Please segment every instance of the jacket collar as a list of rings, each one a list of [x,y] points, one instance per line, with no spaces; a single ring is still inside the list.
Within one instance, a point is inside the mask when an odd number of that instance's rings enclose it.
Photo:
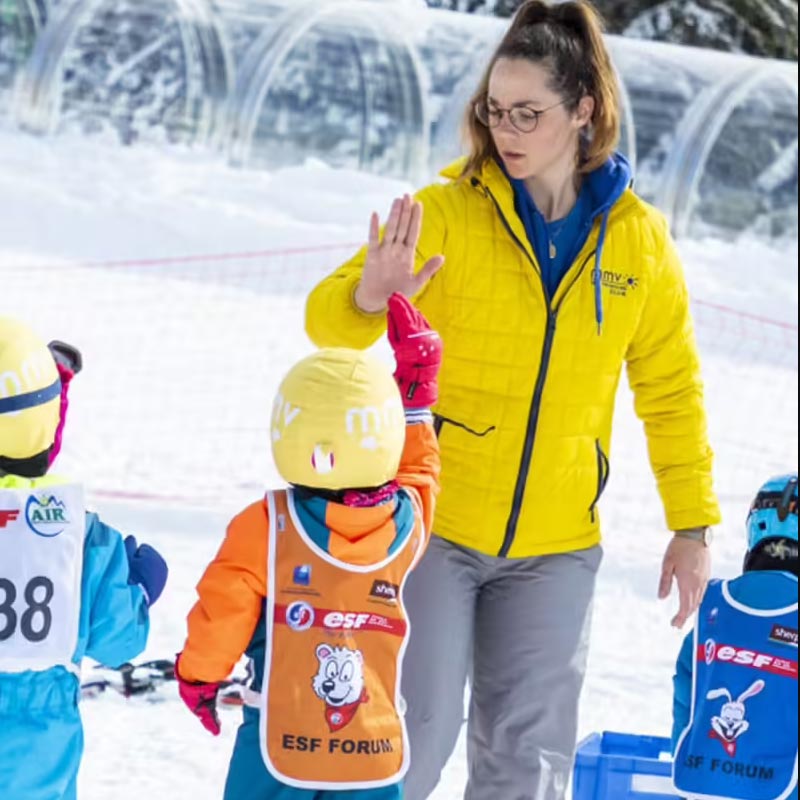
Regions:
[[[592,200],[592,217],[596,218],[610,210],[632,184],[632,170],[626,157],[620,153],[614,153],[604,164],[584,177],[589,189],[589,194]],[[511,217],[516,216],[513,189],[509,180],[502,168],[493,158],[484,164],[479,173],[474,177],[484,190],[490,192],[511,222]],[[462,157],[445,167],[439,174],[443,177],[455,182],[460,177],[467,159]],[[524,228],[520,225],[520,229],[525,239]]]
[[[503,170],[494,159],[489,159],[482,167],[479,173],[464,180],[496,203],[510,229],[520,244],[525,249],[531,260],[536,261],[532,246],[529,241],[524,225],[515,208],[513,187]],[[441,171],[439,175],[452,181],[458,180],[461,175],[466,162],[466,158],[460,158]]]
[[[355,507],[333,502],[324,495],[304,487],[294,489],[294,502],[307,533],[317,544],[326,549],[331,533],[335,533],[342,543],[346,542],[350,556],[344,559],[353,563],[373,563],[374,547],[369,547],[368,559],[362,562],[360,552],[361,544],[366,537],[382,536],[388,547],[391,542],[401,543],[407,538],[413,528],[415,519],[413,503],[409,494],[403,490],[399,490],[386,502],[371,507]]]

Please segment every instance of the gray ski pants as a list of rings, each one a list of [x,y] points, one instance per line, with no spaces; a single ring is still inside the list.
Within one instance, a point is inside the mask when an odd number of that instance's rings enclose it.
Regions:
[[[564,800],[576,747],[578,706],[586,668],[592,601],[602,551],[600,547],[566,554],[513,560],[484,555],[433,536],[428,550],[405,586],[404,599],[410,622],[410,639],[403,666],[402,684],[411,749],[411,767],[405,783],[404,800],[425,800],[437,785],[442,770],[454,748],[462,724],[465,686],[469,676],[471,693],[467,732],[469,775],[464,800]]]

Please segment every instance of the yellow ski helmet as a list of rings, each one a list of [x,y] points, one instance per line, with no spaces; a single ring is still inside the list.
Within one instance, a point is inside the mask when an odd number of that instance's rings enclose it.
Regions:
[[[12,459],[27,459],[45,451],[53,445],[60,417],[60,399],[61,385],[55,361],[47,346],[28,328],[16,320],[0,316],[0,457]]]
[[[274,402],[271,429],[273,458],[280,474],[290,484],[333,490],[380,486],[396,477],[405,440],[405,419],[400,394],[390,370],[376,358],[361,351],[343,348],[327,348],[319,351],[297,363],[283,379]]]

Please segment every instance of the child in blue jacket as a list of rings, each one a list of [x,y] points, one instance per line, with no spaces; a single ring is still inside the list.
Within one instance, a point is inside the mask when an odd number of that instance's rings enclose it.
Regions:
[[[798,800],[798,477],[796,473],[772,478],[762,486],[751,507],[747,522],[748,545],[743,575],[731,581],[711,581],[701,606],[694,631],[685,641],[678,660],[674,684],[673,738],[675,787],[680,795],[707,800]]]
[[[85,509],[81,485],[46,474],[61,446],[69,383],[82,366],[79,352],[57,341],[45,346],[30,330],[15,320],[0,317],[0,799],[5,800],[74,800],[84,737],[78,708],[80,663],[85,655],[114,667],[137,656],[145,648],[149,627],[149,606],[158,599],[167,579],[167,564],[153,548],[123,537]]]

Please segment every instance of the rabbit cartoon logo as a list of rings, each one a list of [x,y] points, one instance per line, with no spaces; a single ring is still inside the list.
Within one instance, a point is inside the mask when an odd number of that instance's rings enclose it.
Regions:
[[[321,644],[316,647],[316,655],[319,662],[319,670],[312,680],[313,689],[316,695],[325,702],[325,718],[331,732],[336,732],[347,726],[353,719],[359,706],[368,701],[364,677],[364,660],[361,651]]]
[[[712,717],[710,737],[719,739],[729,757],[735,757],[737,746],[737,740],[749,729],[750,724],[745,718],[745,701],[761,692],[765,687],[765,681],[757,680],[734,701],[730,692],[727,688],[721,688],[708,692],[707,699],[714,700],[723,697],[727,698],[727,702],[722,706],[720,714]]]

